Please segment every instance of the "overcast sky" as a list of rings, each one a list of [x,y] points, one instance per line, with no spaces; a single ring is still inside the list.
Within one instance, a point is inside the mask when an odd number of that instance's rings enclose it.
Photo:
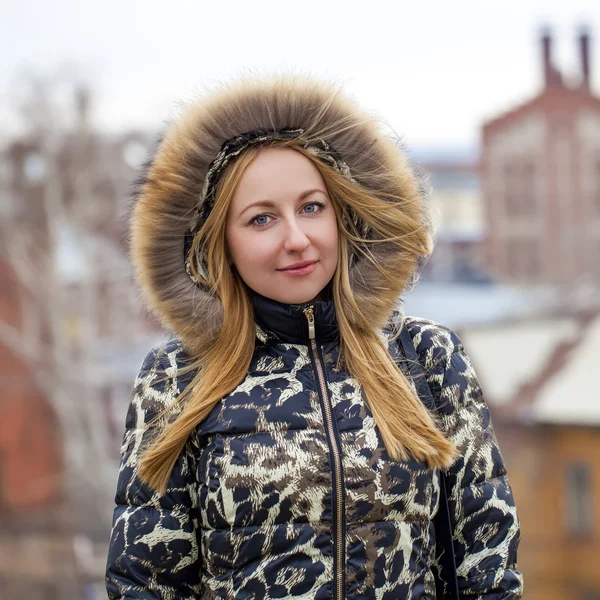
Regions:
[[[342,81],[351,94],[390,123],[411,147],[475,147],[481,122],[535,94],[541,87],[539,28],[543,23],[553,26],[555,63],[568,75],[578,76],[579,66],[575,40],[580,23],[588,23],[592,33],[600,37],[600,2],[596,0],[506,0],[499,2],[476,0],[402,2],[321,0],[277,1],[129,0],[1,0],[0,37],[3,49],[0,64],[0,128],[10,127],[9,104],[12,90],[22,72],[51,73],[67,63],[96,90],[95,122],[112,130],[137,126],[157,128],[177,113],[179,103],[190,99],[205,85],[247,70],[293,69]],[[593,87],[600,90],[600,55],[595,38],[592,42]]]

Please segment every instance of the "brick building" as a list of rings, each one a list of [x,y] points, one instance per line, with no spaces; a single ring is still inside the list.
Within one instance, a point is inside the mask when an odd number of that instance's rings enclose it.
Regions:
[[[2,418],[0,422],[0,524],[4,530],[19,512],[43,510],[59,496],[58,475],[62,468],[56,423],[51,409],[43,393],[35,384],[31,376],[30,365],[15,353],[4,350],[0,364],[0,382],[2,389]],[[0,279],[2,286],[0,297],[0,322],[18,323],[21,317],[17,301],[18,295],[7,263],[0,263]]]
[[[580,277],[589,274],[600,280],[600,99],[591,91],[590,38],[585,31],[578,38],[580,73],[576,85],[569,83],[552,62],[552,36],[546,31],[541,38],[544,88],[536,97],[483,125],[482,154],[482,193],[487,226],[486,247],[487,260],[494,278],[507,283],[534,284],[567,284]]]

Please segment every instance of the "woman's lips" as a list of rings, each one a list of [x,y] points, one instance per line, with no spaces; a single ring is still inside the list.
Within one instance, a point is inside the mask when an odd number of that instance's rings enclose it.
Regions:
[[[313,272],[316,268],[318,261],[313,262],[301,267],[295,268],[281,269],[278,271],[285,275],[294,276],[299,276],[306,275]]]

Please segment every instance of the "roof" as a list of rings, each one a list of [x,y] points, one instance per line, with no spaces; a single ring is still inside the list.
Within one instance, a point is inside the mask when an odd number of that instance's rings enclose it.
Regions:
[[[462,332],[461,338],[472,360],[488,401],[493,404],[503,405],[511,402],[522,386],[527,384],[546,364],[557,344],[574,338],[578,331],[577,319],[570,317],[555,319],[549,318],[515,322],[508,325],[479,328]]]
[[[421,280],[415,289],[405,296],[405,313],[431,319],[451,328],[455,329],[495,323],[543,312],[553,305],[555,296],[551,288],[543,286],[526,289],[515,286],[488,284],[459,284]]]
[[[465,330],[460,333],[481,383],[484,394],[489,404],[497,409],[497,415],[506,421],[559,425],[600,426],[600,394],[592,379],[600,359],[600,308],[592,312],[586,311],[568,316],[517,320],[513,323]]]
[[[538,112],[545,113],[564,111],[574,112],[575,108],[580,109],[584,108],[596,112],[600,112],[600,98],[596,97],[591,91],[585,88],[572,88],[561,85],[557,85],[545,89],[535,97],[485,122],[483,126],[483,135],[484,139],[491,134],[504,131],[508,125],[517,123],[530,114]]]
[[[553,375],[539,391],[532,407],[532,416],[538,422],[600,426],[600,392],[595,382],[596,372],[600,363],[600,316],[597,316],[581,333],[580,339],[569,355],[569,359],[564,366]]]
[[[597,283],[583,279],[567,291],[545,287],[527,289],[495,285],[449,285],[422,281],[406,298],[405,313],[429,318],[457,331],[474,366],[486,399],[498,418],[514,422],[560,425],[600,426],[600,394],[592,379],[600,362],[600,307]]]

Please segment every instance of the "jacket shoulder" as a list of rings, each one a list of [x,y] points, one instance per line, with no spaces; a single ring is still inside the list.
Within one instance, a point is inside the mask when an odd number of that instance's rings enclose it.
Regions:
[[[436,363],[440,361],[446,362],[453,353],[463,351],[464,349],[462,341],[458,335],[451,329],[441,324],[431,320],[420,317],[406,316],[404,322],[413,340],[417,352],[423,365],[430,368]]]
[[[182,363],[190,359],[179,338],[174,338],[152,348],[147,354],[142,364],[141,371],[150,370],[155,367],[170,368],[178,368]]]
[[[158,415],[173,405],[190,378],[189,374],[181,374],[180,370],[189,363],[189,357],[179,339],[172,339],[152,348],[144,358],[134,383],[130,406],[126,419],[126,430],[133,430],[142,428],[149,423]]]

